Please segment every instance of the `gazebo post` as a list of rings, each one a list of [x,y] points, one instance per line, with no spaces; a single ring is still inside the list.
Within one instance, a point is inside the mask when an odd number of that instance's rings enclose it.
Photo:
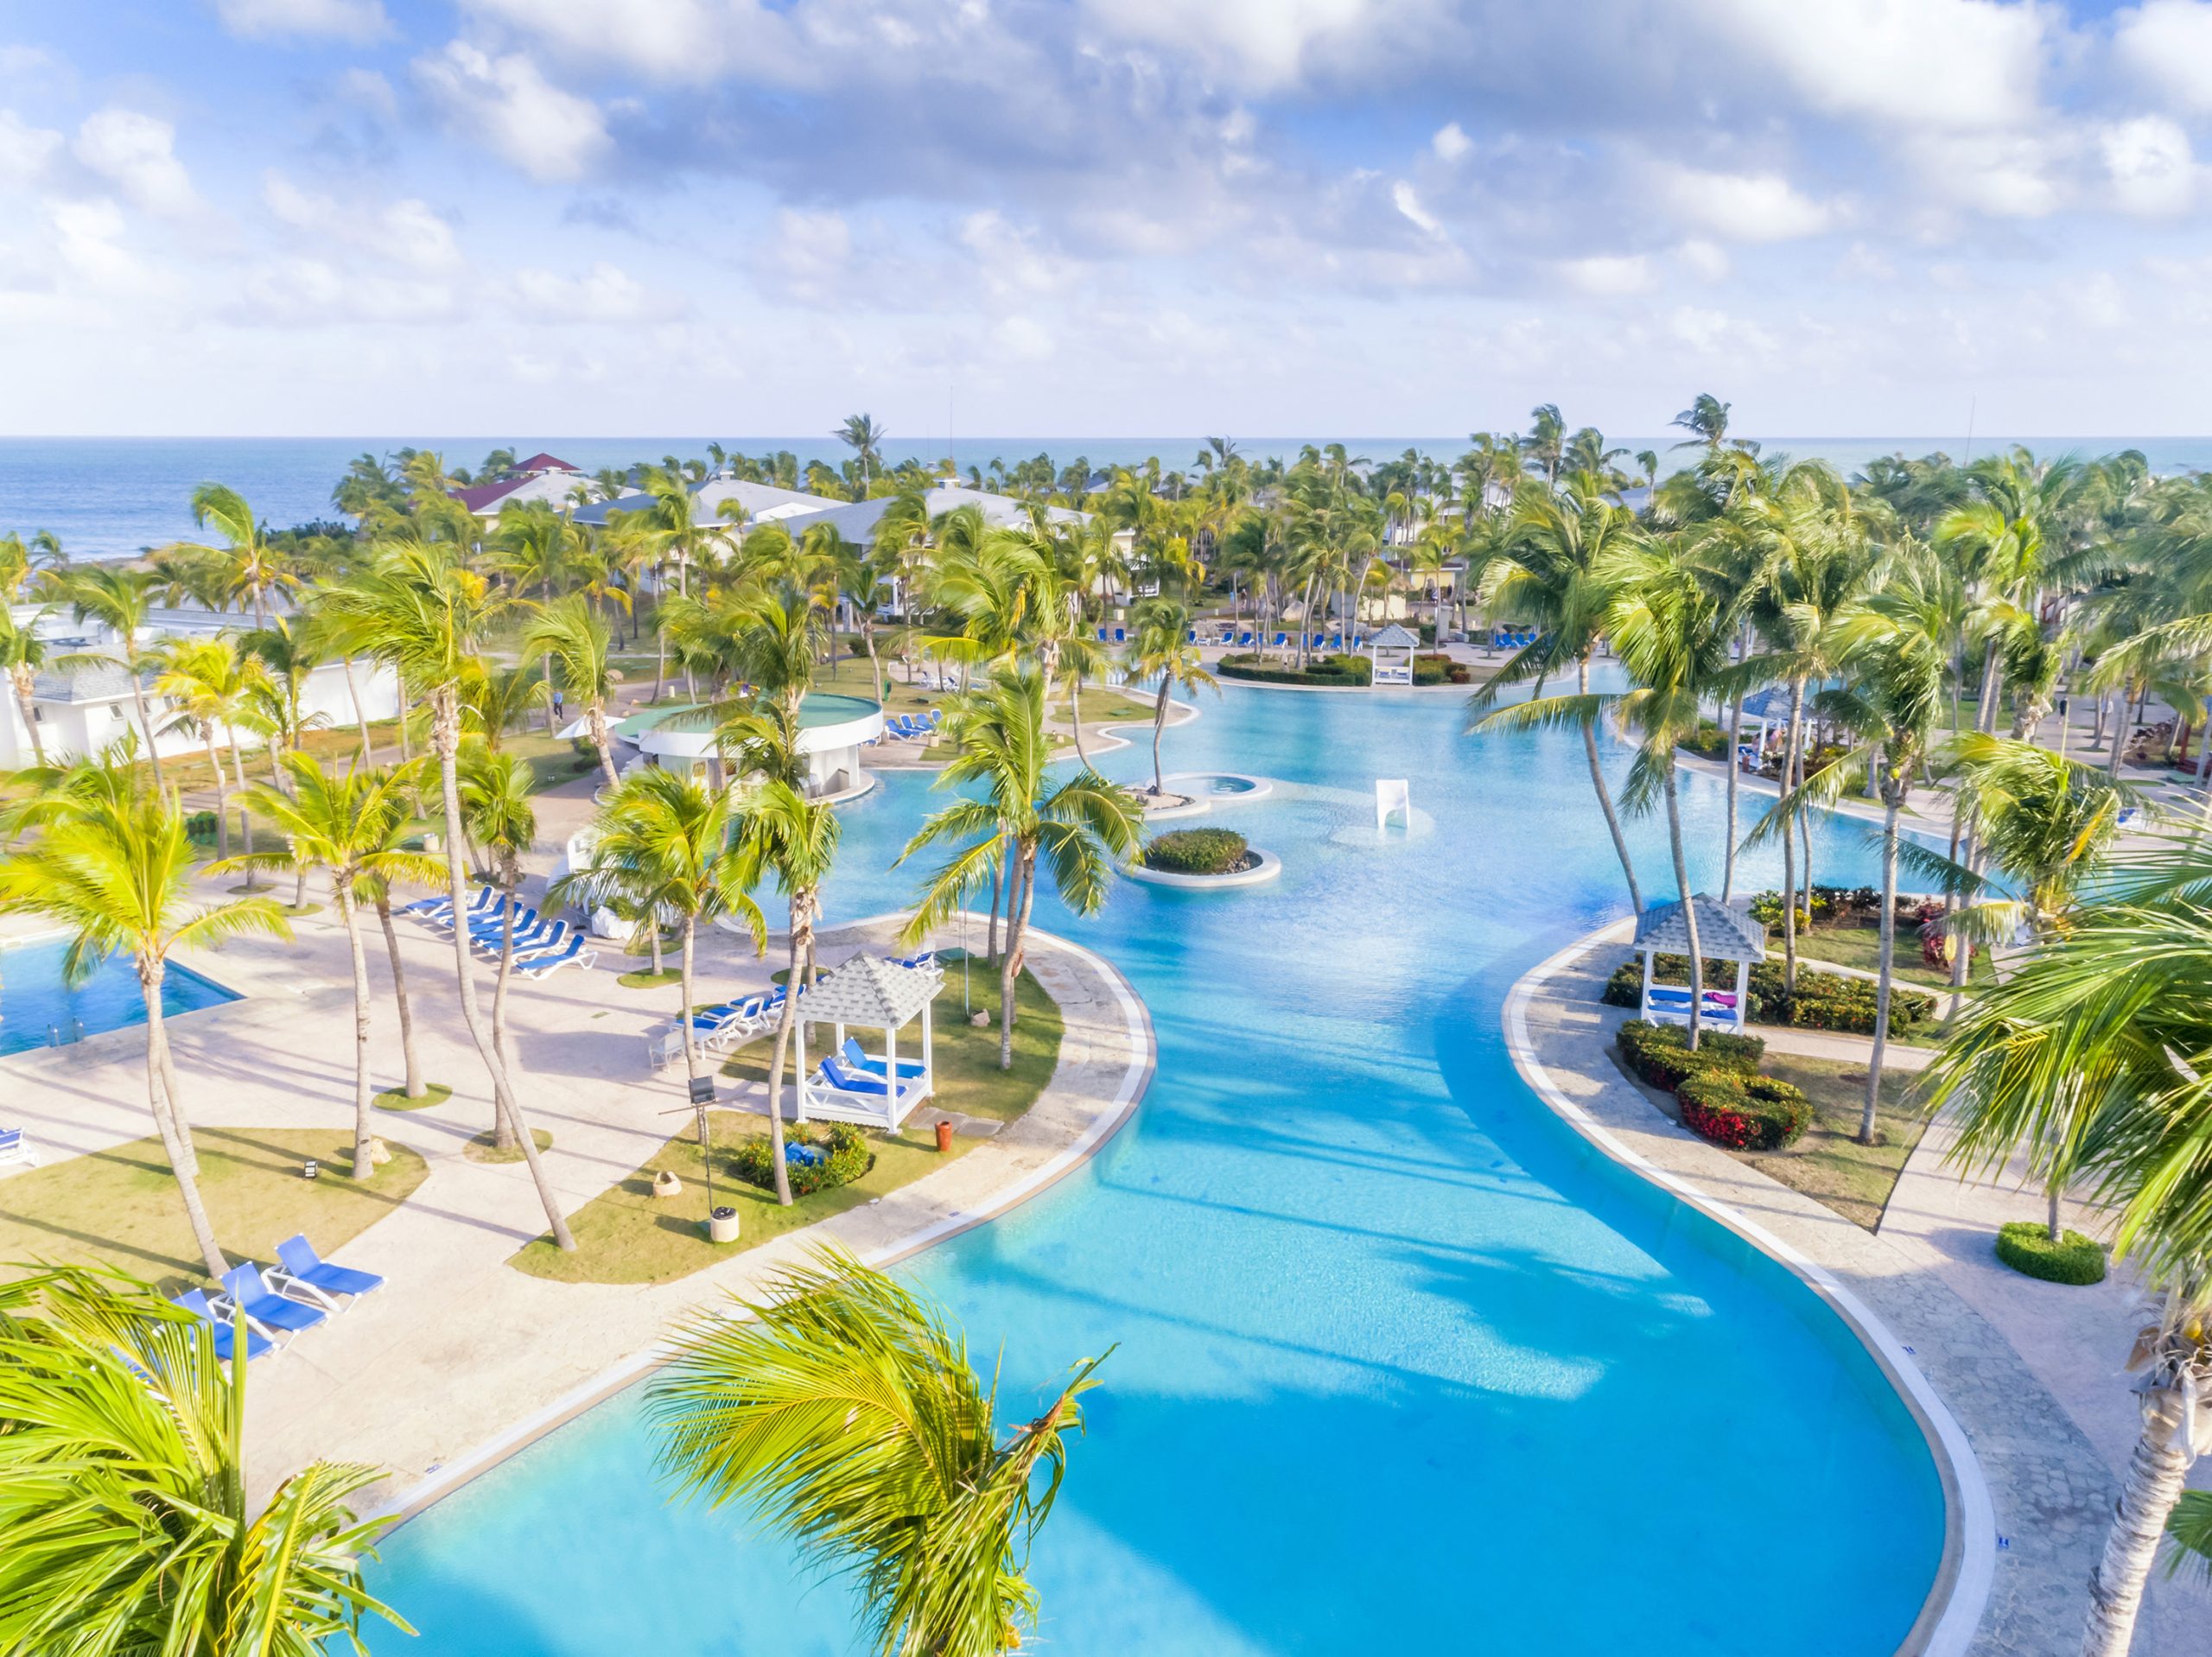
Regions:
[[[887,1025],[885,1032],[885,1118],[887,1129],[894,1127],[897,1115],[899,1085],[896,1044],[896,1025]]]
[[[805,1034],[808,1020],[803,1005],[795,1020],[794,1029],[796,1075],[797,1122],[803,1124],[808,1121],[807,1109],[808,1071]],[[780,1113],[780,1100],[771,1099],[771,1110]]]
[[[1747,982],[1750,962],[1746,960],[1739,960],[1737,963],[1735,1021],[1737,1031],[1740,1032],[1748,1022]]]
[[[929,1092],[931,1096],[934,1093],[931,1002],[925,1001],[922,1010],[922,1056],[925,1070],[925,1077],[929,1082]]]
[[[1649,1013],[1649,998],[1653,981],[1654,950],[1646,949],[1641,951],[1643,960],[1642,990],[1639,1008],[1639,1018],[1648,1021]]]

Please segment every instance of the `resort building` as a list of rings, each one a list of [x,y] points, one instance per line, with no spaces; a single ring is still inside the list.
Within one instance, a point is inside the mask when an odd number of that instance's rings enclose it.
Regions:
[[[733,501],[742,511],[741,526],[815,518],[817,515],[846,504],[825,497],[717,474],[693,486],[695,523],[709,524],[724,521],[723,507]],[[650,508],[652,498],[642,491],[594,503],[578,511],[575,521],[589,528],[605,527],[615,514]]]
[[[547,505],[558,511],[572,508],[579,499],[595,500],[602,492],[598,483],[569,462],[542,452],[522,461],[499,480],[450,491],[477,518],[493,523],[510,505]]]
[[[881,736],[886,723],[881,710],[868,699],[814,691],[802,702],[796,748],[807,765],[801,787],[814,797],[842,797],[864,790],[869,783],[861,767],[861,749]],[[717,711],[709,705],[649,708],[620,721],[612,730],[618,746],[618,768],[626,775],[639,764],[715,779],[721,768],[716,737]]]

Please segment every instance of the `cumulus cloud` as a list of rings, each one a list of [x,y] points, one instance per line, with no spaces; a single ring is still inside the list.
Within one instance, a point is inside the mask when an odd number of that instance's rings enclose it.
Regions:
[[[1035,231],[1018,228],[995,209],[970,213],[962,219],[957,234],[961,244],[973,254],[987,288],[996,295],[1049,293],[1064,287],[1070,279],[1074,266],[1065,257],[1044,247]]]
[[[53,237],[54,253],[62,270],[74,282],[95,291],[128,296],[147,291],[156,285],[154,273],[124,244],[125,218],[115,202],[101,198],[86,200],[59,200],[47,203],[46,215]]]
[[[2138,84],[2158,92],[2191,112],[2212,111],[2212,6],[2202,0],[2147,0],[2147,3],[2119,16],[2113,37],[2115,60]]]
[[[2176,122],[2164,117],[2146,116],[2108,125],[2099,134],[2099,149],[2116,201],[2127,211],[2153,216],[2178,214],[2191,206],[2196,192],[2196,170],[2188,135]]]
[[[579,276],[569,277],[540,269],[518,270],[510,281],[513,308],[524,316],[540,321],[607,324],[635,322],[671,314],[675,307],[654,296],[638,280],[612,263],[600,261]]]
[[[1179,0],[1084,0],[1084,11],[1092,24],[1113,37],[1197,53],[1211,71],[1253,90],[1275,89],[1299,83],[1314,58],[1371,48],[1388,14],[1419,14],[1430,7],[1380,0],[1220,0],[1194,8]]]
[[[1656,169],[1656,194],[1677,219],[1730,241],[1752,243],[1793,239],[1818,234],[1830,226],[1835,217],[1833,208],[1806,197],[1779,173],[1734,174],[1707,171],[1664,163]]]
[[[216,0],[217,15],[233,34],[250,38],[292,35],[331,37],[364,44],[387,34],[391,27],[379,0]]]
[[[334,239],[392,263],[429,273],[448,270],[461,263],[460,251],[450,226],[424,201],[413,198],[383,203],[356,201],[343,203],[330,195],[304,189],[273,169],[264,176],[263,201],[273,216],[286,225],[321,238]]]
[[[1581,292],[1599,295],[1618,295],[1645,292],[1653,286],[1654,277],[1649,260],[1642,255],[1623,256],[1590,256],[1561,263],[1559,272],[1570,285]]]
[[[1431,146],[1436,156],[1447,162],[1454,162],[1465,157],[1473,148],[1472,141],[1455,120],[1447,124],[1434,133],[1431,141]]]
[[[1391,200],[1398,213],[1421,231],[1431,237],[1441,237],[1444,233],[1440,221],[1424,206],[1416,190],[1411,183],[1402,180],[1394,182],[1391,190]]]
[[[63,142],[60,131],[29,126],[14,111],[0,110],[0,187],[27,184],[41,179]]]
[[[89,116],[80,126],[73,148],[77,159],[90,170],[113,183],[130,201],[149,212],[168,217],[184,217],[198,212],[202,206],[187,170],[174,152],[175,129],[169,123],[138,111],[111,106]]]
[[[530,176],[544,181],[568,180],[583,174],[608,147],[604,116],[596,105],[549,82],[531,59],[520,54],[495,56],[458,39],[439,52],[416,59],[412,67],[417,82],[454,128],[467,132]]]
[[[343,269],[324,259],[302,257],[270,262],[251,270],[246,279],[238,320],[294,327],[373,324],[429,324],[457,321],[461,313],[457,294],[448,283],[408,277],[393,277]]]

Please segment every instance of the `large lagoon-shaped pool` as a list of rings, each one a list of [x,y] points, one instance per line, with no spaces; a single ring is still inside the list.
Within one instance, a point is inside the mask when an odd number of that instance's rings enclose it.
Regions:
[[[130,957],[111,955],[102,961],[85,983],[72,987],[66,981],[63,962],[69,944],[65,938],[48,938],[0,946],[0,1056],[40,1047],[67,1044],[88,1036],[146,1022],[146,1003]],[[238,999],[233,993],[189,969],[172,964],[164,975],[162,994],[163,1013],[171,1016]]]
[[[1174,763],[1296,782],[1237,821],[1284,859],[1281,881],[1231,895],[1120,883],[1097,922],[1072,922],[1039,897],[1039,920],[1105,953],[1147,1000],[1160,1043],[1158,1075],[1136,1118],[1088,1168],[1015,1211],[902,1267],[953,1306],[985,1367],[1003,1357],[1009,1420],[1071,1361],[1118,1343],[1033,1569],[1045,1606],[1037,1647],[1084,1657],[1366,1652],[1880,1654],[1897,1647],[1937,1575],[1944,1521],[1937,1471],[1915,1422],[1853,1336],[1790,1273],[1586,1146],[1520,1080],[1503,1046],[1500,1008],[1514,980],[1559,945],[1622,911],[1622,886],[1575,740],[1544,735],[1468,740],[1458,699],[1232,690],[1169,737]],[[634,1388],[544,1438],[393,1533],[372,1580],[422,1631],[420,1654],[798,1657],[859,1651],[845,1590],[807,1579],[739,1513],[664,1503]],[[914,879],[887,867],[932,797],[925,775],[887,772],[878,791],[849,807],[830,923],[900,907]],[[1374,778],[1406,776],[1435,831],[1417,840],[1340,834],[1372,820]],[[1874,867],[1859,825],[1840,823],[1815,841],[1821,879],[1854,883]],[[1699,778],[1687,789],[1692,843],[1719,855],[1721,790]],[[1647,890],[1669,888],[1662,829],[1638,835]],[[1122,752],[1103,768],[1148,780],[1149,754]]]

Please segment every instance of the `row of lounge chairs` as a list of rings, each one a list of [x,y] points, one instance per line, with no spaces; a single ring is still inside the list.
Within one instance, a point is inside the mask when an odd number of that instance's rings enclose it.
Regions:
[[[37,1159],[30,1142],[20,1127],[0,1129],[0,1166],[17,1164],[27,1166],[36,1166]]]
[[[213,1329],[217,1359],[228,1362],[236,1355],[236,1316],[244,1314],[245,1356],[249,1362],[289,1343],[300,1333],[315,1326],[385,1284],[382,1276],[324,1262],[302,1234],[277,1245],[278,1265],[264,1268],[251,1260],[224,1274],[221,1291],[212,1296],[198,1288],[175,1298],[172,1304],[207,1321]]]
[[[1495,650],[1517,650],[1526,648],[1535,644],[1539,635],[1535,630],[1529,629],[1516,630],[1499,628],[1493,632],[1491,641],[1491,647]]]
[[[566,919],[552,919],[517,901],[513,909],[513,968],[522,975],[535,981],[572,963],[588,969],[597,958],[582,932],[571,928]],[[502,948],[509,902],[494,888],[484,886],[468,903],[462,919],[472,947],[496,959]],[[454,928],[450,898],[430,898],[404,906],[402,911],[423,923],[451,932]]]
[[[932,708],[919,715],[886,714],[883,737],[895,740],[923,740],[937,733],[942,721],[942,709]]]
[[[714,1052],[725,1052],[774,1026],[779,1021],[788,994],[787,986],[779,985],[766,991],[696,1009],[689,1019],[694,1041]],[[655,1070],[672,1062],[683,1051],[683,1025],[675,1021],[649,1036],[649,1057]],[[906,957],[885,957],[892,964],[943,976],[935,952],[927,950]]]

